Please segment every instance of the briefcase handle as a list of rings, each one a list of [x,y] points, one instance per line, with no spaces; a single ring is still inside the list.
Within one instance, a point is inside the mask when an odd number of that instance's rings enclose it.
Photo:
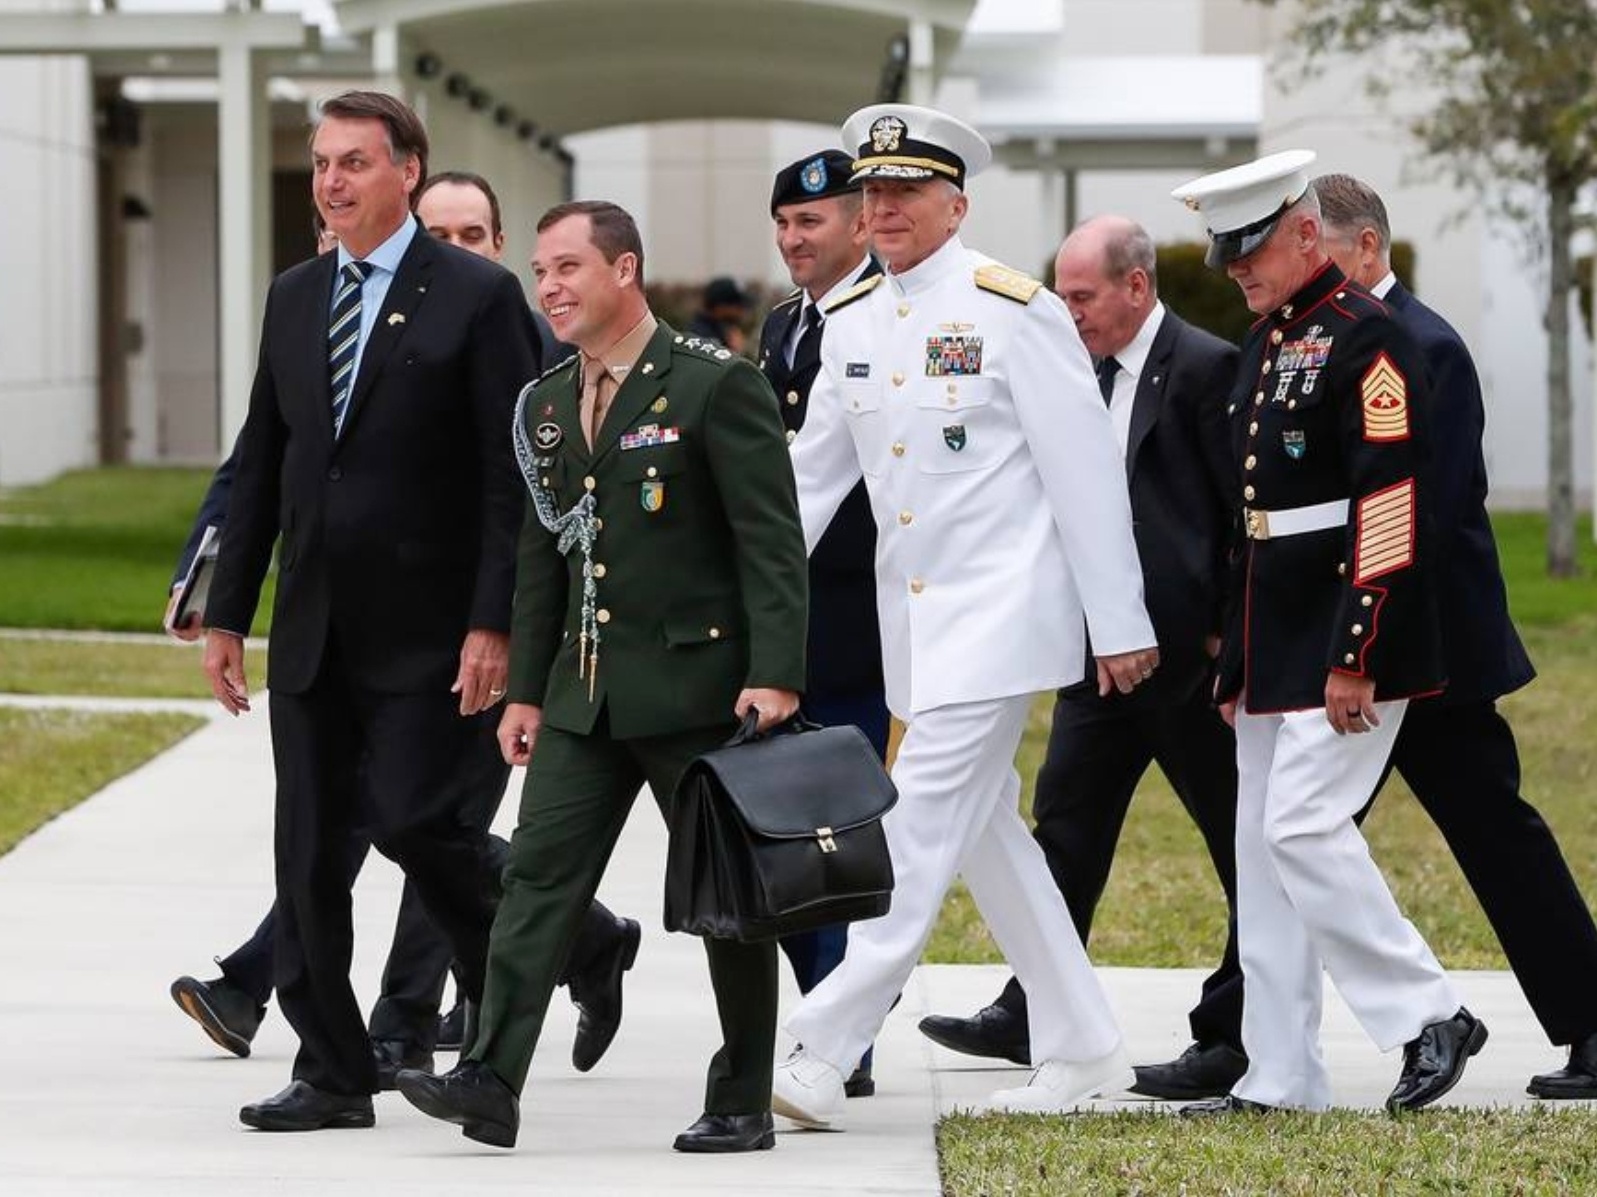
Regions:
[[[754,742],[773,734],[796,734],[801,732],[822,730],[823,725],[812,722],[804,717],[801,709],[786,721],[775,726],[763,733],[757,731],[759,712],[757,707],[751,706],[745,715],[739,728],[723,747],[731,747],[746,743]]]

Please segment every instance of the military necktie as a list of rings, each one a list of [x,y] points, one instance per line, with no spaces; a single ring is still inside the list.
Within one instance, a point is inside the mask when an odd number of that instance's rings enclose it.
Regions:
[[[823,325],[823,319],[817,305],[811,304],[805,308],[802,318],[803,328],[792,356],[791,367],[796,371],[808,365],[818,363]]]
[[[341,268],[330,320],[328,337],[333,429],[335,438],[339,435],[346,416],[354,380],[356,358],[360,340],[363,284],[374,268],[369,262],[353,261]]]
[[[1113,355],[1109,355],[1102,358],[1098,363],[1096,369],[1100,393],[1106,406],[1111,404],[1116,378],[1121,367]]]
[[[584,430],[590,450],[594,447],[606,413],[614,383],[608,370],[599,359],[583,356],[583,378],[581,398],[581,411],[584,422]]]

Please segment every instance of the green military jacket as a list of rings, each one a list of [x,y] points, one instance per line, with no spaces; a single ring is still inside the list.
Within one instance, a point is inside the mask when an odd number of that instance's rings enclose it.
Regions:
[[[531,501],[520,537],[508,700],[542,706],[546,725],[586,735],[603,708],[615,738],[654,736],[731,721],[737,693],[748,686],[803,690],[808,593],[806,558],[787,443],[775,396],[757,368],[712,342],[682,336],[662,323],[616,393],[591,453],[580,426],[580,358],[570,359],[524,389],[519,409],[519,457],[530,488],[542,488],[545,512],[569,513],[591,493],[594,536],[589,558],[574,543],[564,554]],[[598,631],[597,669],[582,655],[584,626]],[[595,584],[588,620],[582,616],[585,568]]]

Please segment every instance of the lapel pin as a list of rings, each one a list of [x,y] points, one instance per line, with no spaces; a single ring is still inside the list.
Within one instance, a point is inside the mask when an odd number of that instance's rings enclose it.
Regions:
[[[1151,381],[1153,385],[1157,385],[1160,383],[1161,375],[1156,374],[1152,377]]]
[[[406,320],[405,314],[398,312],[394,312],[389,315],[387,323],[390,327],[404,324]]]
[[[654,367],[652,362],[645,362],[641,368],[641,371],[645,376],[653,372]]]

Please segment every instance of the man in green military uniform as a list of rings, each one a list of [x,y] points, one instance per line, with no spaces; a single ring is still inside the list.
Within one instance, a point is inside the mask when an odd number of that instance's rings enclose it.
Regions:
[[[512,1147],[519,1125],[519,1099],[555,981],[637,793],[646,782],[663,806],[690,760],[727,739],[735,718],[756,707],[762,728],[787,719],[796,710],[805,666],[806,560],[787,446],[774,394],[756,368],[714,343],[678,335],[651,315],[643,292],[641,243],[632,217],[613,204],[584,201],[556,206],[540,220],[533,265],[540,304],[559,338],[580,351],[523,391],[515,422],[517,453],[532,499],[521,535],[507,705],[498,736],[508,761],[529,767],[493,933],[480,1024],[459,1066],[444,1076],[402,1071],[398,1087],[423,1112],[462,1125],[468,1138]],[[748,1151],[774,1145],[769,1112],[777,994],[775,944],[705,940],[725,1043],[710,1062],[703,1117],[675,1139],[678,1151]]]

